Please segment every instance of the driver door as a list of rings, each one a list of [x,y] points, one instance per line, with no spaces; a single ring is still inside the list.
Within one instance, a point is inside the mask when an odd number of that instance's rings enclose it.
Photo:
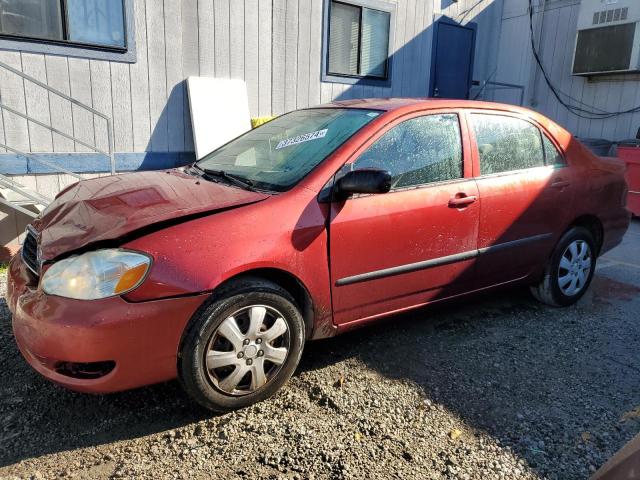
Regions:
[[[330,258],[334,319],[339,324],[362,320],[409,308],[456,295],[472,288],[479,219],[479,193],[471,171],[470,150],[464,125],[458,112],[448,111],[426,115],[422,112],[397,120],[357,151],[354,161],[345,165],[345,169],[376,168],[388,170],[393,177],[390,193],[353,196],[345,201],[332,203],[330,223]]]

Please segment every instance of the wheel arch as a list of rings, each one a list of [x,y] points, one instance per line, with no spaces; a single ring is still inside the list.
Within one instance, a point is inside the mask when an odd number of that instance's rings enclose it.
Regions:
[[[293,274],[285,270],[271,267],[263,267],[248,270],[241,272],[226,279],[212,290],[211,294],[211,298],[215,300],[221,297],[228,291],[233,288],[235,284],[243,280],[252,278],[270,281],[287,291],[294,299],[302,314],[305,325],[305,335],[307,339],[313,334],[315,316],[312,298],[307,288],[301,280]]]
[[[597,216],[590,214],[586,214],[574,219],[568,227],[567,230],[574,227],[584,227],[592,233],[597,249],[596,255],[599,255],[604,241],[604,228],[602,222]]]

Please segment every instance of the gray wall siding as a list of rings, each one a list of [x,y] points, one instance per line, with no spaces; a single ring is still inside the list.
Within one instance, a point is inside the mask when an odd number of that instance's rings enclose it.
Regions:
[[[535,63],[530,46],[528,6],[528,0],[511,0],[505,4],[501,26],[496,80],[525,86],[524,105],[537,110],[555,120],[574,134],[581,137],[604,138],[615,141],[634,137],[640,124],[640,113],[623,115],[604,120],[582,118],[570,112],[556,99]],[[534,26],[542,62],[554,85],[573,99],[570,103],[582,102],[596,109],[612,112],[625,110],[640,105],[640,82],[637,76],[620,77],[616,80],[604,77],[596,81],[590,81],[584,78],[571,75],[579,6],[579,0],[547,0],[543,18],[539,6],[534,12]],[[515,103],[517,97],[513,91],[501,91],[490,94],[494,100]]]
[[[321,82],[322,22],[324,0],[134,0],[137,63],[131,64],[20,52],[0,51],[0,59],[97,109],[113,118],[115,150],[119,152],[169,152],[192,151],[193,145],[187,98],[184,80],[191,75],[244,79],[247,84],[252,117],[283,114],[288,111],[339,99],[379,96],[426,96],[429,83],[433,20],[437,15],[444,14],[464,22],[480,22],[475,69],[477,79],[482,80],[490,73],[491,46],[497,39],[502,11],[502,0],[459,0],[389,0],[396,5],[394,44],[391,48],[393,66],[391,87]],[[102,149],[107,150],[106,122],[11,74],[0,69],[0,96],[9,106],[56,127]],[[15,148],[36,152],[87,152],[86,148],[36,125],[31,124],[5,111],[0,119],[0,140]],[[620,97],[628,98],[632,93],[622,88]]]

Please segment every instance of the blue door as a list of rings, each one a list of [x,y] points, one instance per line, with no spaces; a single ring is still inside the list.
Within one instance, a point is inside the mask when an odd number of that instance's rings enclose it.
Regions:
[[[472,81],[475,44],[477,25],[473,23],[461,25],[445,17],[443,17],[434,24],[434,41],[432,55],[431,75],[429,92],[430,96],[435,97],[461,99],[468,99]]]

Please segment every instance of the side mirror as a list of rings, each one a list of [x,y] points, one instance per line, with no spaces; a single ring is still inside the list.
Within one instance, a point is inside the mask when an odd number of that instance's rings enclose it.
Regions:
[[[362,169],[348,172],[336,182],[334,191],[337,198],[343,199],[353,194],[376,194],[389,192],[391,185],[391,174],[385,170],[370,168],[372,169]]]

